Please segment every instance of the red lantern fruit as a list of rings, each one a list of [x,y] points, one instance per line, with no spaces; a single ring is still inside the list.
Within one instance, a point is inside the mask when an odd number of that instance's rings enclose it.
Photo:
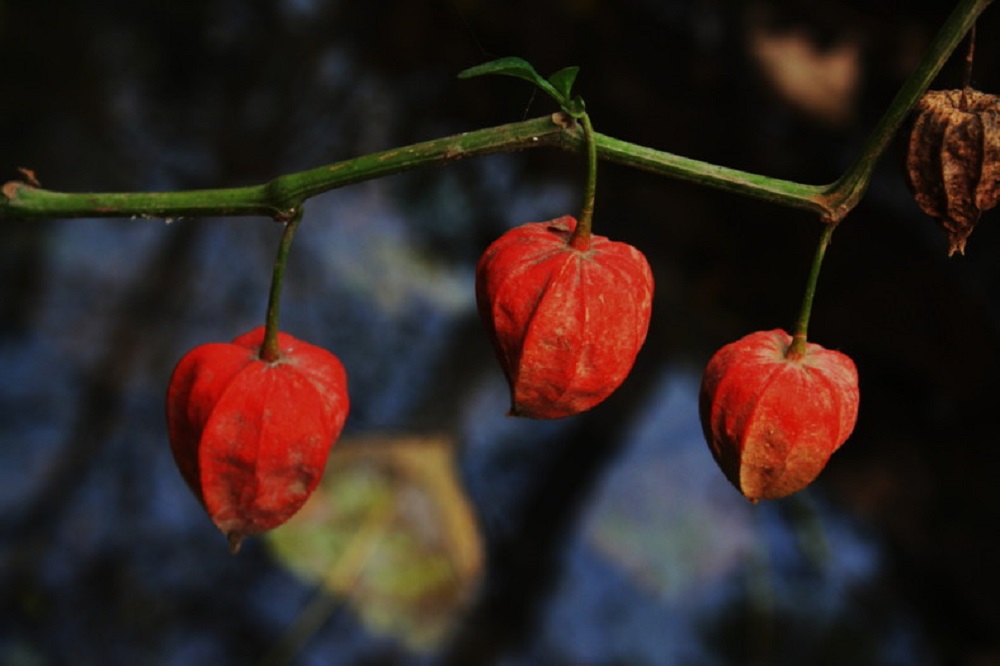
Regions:
[[[716,461],[731,483],[752,501],[780,498],[801,490],[817,477],[831,456],[848,438],[856,423],[859,400],[858,375],[854,362],[842,353],[808,342],[803,353],[789,352],[793,338],[782,330],[753,333],[723,347],[711,358],[704,373],[700,394],[700,415],[705,437]]]
[[[349,410],[346,373],[341,363],[332,353],[282,333],[278,334],[279,357],[270,363],[260,358],[265,328],[259,327],[227,343],[212,343],[195,347],[180,360],[170,379],[167,401],[168,432],[173,455],[180,472],[217,527],[227,536],[234,553],[245,536],[262,533],[285,522],[305,503],[322,476],[330,448],[339,437]]]
[[[632,246],[592,234],[586,242],[570,242],[578,221],[570,215],[546,222],[529,223],[508,231],[488,247],[476,267],[476,293],[479,312],[511,389],[511,415],[538,418],[558,418],[580,413],[600,403],[619,387],[629,373],[646,336],[650,319],[653,289],[653,275],[644,255]]]

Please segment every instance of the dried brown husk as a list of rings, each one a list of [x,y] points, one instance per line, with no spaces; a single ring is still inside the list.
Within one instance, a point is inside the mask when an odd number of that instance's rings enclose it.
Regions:
[[[968,88],[963,89],[928,91],[918,104],[907,147],[906,170],[907,180],[918,204],[924,212],[936,218],[947,233],[949,242],[949,256],[957,252],[963,255],[967,239],[979,220],[982,212],[994,207],[1000,199],[1000,98]]]

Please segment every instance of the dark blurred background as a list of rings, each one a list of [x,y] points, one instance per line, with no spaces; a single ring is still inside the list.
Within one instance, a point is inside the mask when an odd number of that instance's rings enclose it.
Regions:
[[[947,259],[945,238],[912,201],[901,177],[899,141],[883,159],[865,199],[840,227],[826,259],[810,331],[814,341],[850,354],[860,367],[862,404],[856,432],[813,486],[791,499],[751,506],[722,478],[702,441],[695,408],[700,371],[714,349],[751,331],[792,325],[819,228],[811,215],[606,164],[600,168],[596,229],[644,250],[658,280],[652,327],[634,372],[617,394],[587,414],[551,424],[505,418],[506,388],[473,310],[473,264],[488,243],[509,227],[577,211],[582,185],[582,159],[550,149],[480,158],[352,186],[311,200],[291,258],[282,328],[340,356],[351,377],[352,414],[340,447],[356,456],[330,459],[329,477],[379,456],[396,464],[413,441],[442,443],[460,493],[440,501],[445,484],[412,482],[441,512],[407,524],[421,533],[437,533],[445,515],[467,504],[476,525],[455,532],[471,563],[448,574],[451,595],[373,606],[371,586],[361,585],[393,533],[392,522],[344,584],[302,573],[338,567],[345,547],[329,546],[322,561],[268,538],[251,539],[234,558],[173,469],[163,423],[163,395],[174,362],[197,343],[230,339],[261,322],[279,227],[265,219],[2,221],[0,243],[0,664],[999,664],[1000,644],[997,465],[1000,461],[1000,234],[989,212],[962,257]],[[515,79],[456,80],[456,72],[497,56],[521,55],[543,73],[579,64],[578,86],[599,132],[671,152],[799,182],[828,183],[844,171],[953,4],[899,1],[561,0],[553,2],[266,0],[0,2],[0,181],[30,167],[50,190],[169,190],[244,185],[369,152],[549,113],[552,105]],[[973,84],[987,92],[1000,92],[1000,13],[992,7],[981,21]],[[416,641],[395,620],[433,615],[445,628]],[[938,88],[962,85],[960,56],[942,72]],[[275,534],[323,535],[322,518]],[[350,505],[330,491],[309,506]]]

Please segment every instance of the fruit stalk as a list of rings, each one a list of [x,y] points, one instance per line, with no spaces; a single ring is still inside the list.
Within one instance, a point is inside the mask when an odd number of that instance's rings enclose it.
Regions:
[[[285,224],[274,265],[265,320],[265,332],[263,344],[261,350],[261,359],[269,363],[277,360],[280,356],[280,349],[278,339],[280,302],[284,273],[293,238],[302,217],[302,207],[295,210],[291,218]]]
[[[598,159],[594,130],[588,114],[585,112],[578,118],[584,130],[587,158],[587,175],[583,202],[576,228],[571,238],[570,244],[576,249],[584,251],[589,250],[596,191],[596,178]]]
[[[793,339],[786,353],[786,358],[793,360],[799,359],[804,355],[806,350],[808,329],[816,288],[824,257],[831,238],[838,223],[825,223],[815,253],[807,280],[805,292],[793,334]]]

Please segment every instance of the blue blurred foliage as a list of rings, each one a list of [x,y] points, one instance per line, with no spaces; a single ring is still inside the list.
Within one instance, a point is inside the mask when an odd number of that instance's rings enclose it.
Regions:
[[[653,265],[658,285],[653,324],[635,372],[620,392],[589,414],[550,424],[505,418],[507,391],[475,315],[472,281],[477,254],[506,227],[575,212],[584,168],[577,156],[535,151],[485,158],[353,186],[309,201],[286,281],[282,328],[339,355],[351,376],[352,413],[346,434],[384,431],[442,433],[458,441],[462,477],[480,520],[488,558],[482,590],[450,642],[433,654],[412,654],[390,638],[371,634],[346,607],[333,612],[293,659],[295,664],[968,664],[1000,659],[996,530],[1000,274],[994,269],[1000,238],[987,219],[962,260],[944,261],[944,242],[911,201],[889,154],[864,202],[837,233],[820,286],[812,331],[817,341],[853,355],[862,375],[862,414],[856,433],[814,487],[794,499],[751,507],[727,484],[702,443],[695,404],[699,369],[715,348],[750,331],[792,321],[817,229],[803,214],[609,166],[600,169],[596,230],[641,247]],[[520,55],[544,72],[581,65],[578,87],[599,131],[698,158],[806,182],[830,181],[844,169],[945,12],[894,2],[630,2],[488,3],[186,0],[130,3],[0,2],[0,58],[5,64],[0,110],[0,180],[30,166],[50,189],[124,191],[240,185],[398,145],[553,111],[520,81],[455,79],[456,72],[498,55]],[[229,339],[261,323],[278,227],[266,219],[3,221],[0,236],[0,664],[253,664],[270,651],[315,593],[251,541],[233,558],[173,468],[162,419],[164,390],[175,360],[198,343]],[[860,34],[864,71],[854,119],[832,128],[797,113],[769,91],[748,56],[748,25],[762,9],[774,30],[801,29],[821,44]],[[997,11],[980,28],[980,88],[997,91]]]

